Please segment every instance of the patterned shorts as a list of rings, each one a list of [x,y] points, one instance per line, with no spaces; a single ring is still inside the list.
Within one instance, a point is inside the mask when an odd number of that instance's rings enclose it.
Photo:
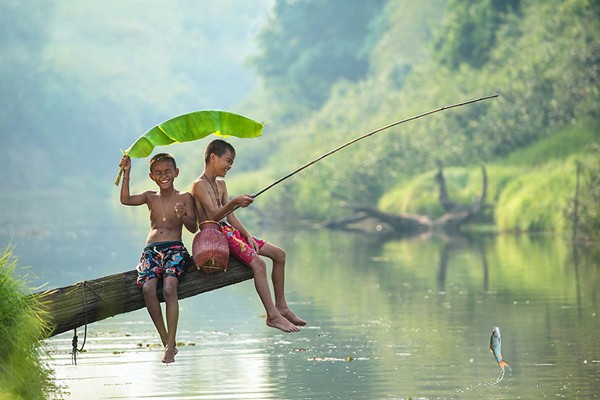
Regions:
[[[241,261],[243,264],[249,265],[252,260],[257,254],[253,247],[249,245],[245,237],[243,237],[239,231],[230,225],[221,225],[221,229],[228,241],[229,245],[230,255]],[[256,237],[253,237],[260,250],[266,242]]]
[[[183,271],[184,265],[192,259],[181,241],[172,241],[170,242],[162,242],[152,243],[146,246],[141,256],[139,265],[137,267],[138,275],[137,284],[140,289],[145,282],[151,279],[169,276],[173,276],[179,278]]]

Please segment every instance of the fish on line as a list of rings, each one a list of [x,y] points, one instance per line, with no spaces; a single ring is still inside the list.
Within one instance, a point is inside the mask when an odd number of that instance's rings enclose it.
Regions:
[[[494,326],[491,336],[490,341],[490,350],[494,356],[499,366],[503,371],[505,367],[510,367],[509,365],[503,358],[501,350],[501,337],[500,330],[498,326]]]

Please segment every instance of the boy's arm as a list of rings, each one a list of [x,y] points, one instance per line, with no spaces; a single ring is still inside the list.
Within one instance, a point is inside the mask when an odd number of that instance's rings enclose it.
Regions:
[[[192,195],[187,192],[182,193],[182,197],[184,208],[179,210],[176,206],[176,215],[181,218],[183,223],[187,230],[191,233],[195,233],[198,227],[196,214],[194,202]]]
[[[120,194],[120,200],[122,204],[127,205],[136,206],[146,204],[147,201],[146,192],[139,194],[131,195],[130,192],[129,182],[130,178],[131,160],[129,156],[125,155],[121,158],[119,166],[123,166],[123,171],[122,184]]]
[[[227,202],[226,191],[224,196],[225,204],[223,207],[219,207],[215,206],[209,192],[209,183],[202,180],[196,180],[192,187],[192,194],[195,201],[201,206],[205,213],[208,220],[219,221],[227,214],[233,211],[237,206],[244,207],[248,206],[253,200],[251,196],[245,195],[240,195]]]

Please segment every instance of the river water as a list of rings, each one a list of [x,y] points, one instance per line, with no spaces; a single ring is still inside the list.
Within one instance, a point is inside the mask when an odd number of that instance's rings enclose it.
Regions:
[[[84,350],[77,357],[77,366],[71,362],[71,331],[45,341],[48,364],[53,368],[62,398],[75,399],[526,399],[550,398],[589,399],[600,398],[600,272],[597,248],[575,248],[561,238],[547,236],[479,235],[472,237],[420,237],[398,240],[373,239],[358,235],[314,229],[252,227],[252,231],[286,249],[288,262],[286,280],[289,305],[310,323],[298,333],[288,334],[264,326],[264,312],[250,281],[180,301],[179,350],[175,363],[165,367],[160,361],[162,353],[155,330],[145,310],[118,316],[89,325]],[[30,203],[3,196],[8,212],[0,219],[0,245],[12,244],[20,265],[26,265],[30,285],[54,288],[134,268],[143,246],[147,227],[145,208],[122,208],[115,199],[78,199],[77,204],[59,195],[47,195],[42,203],[38,197]],[[503,355],[511,368],[502,373],[489,350],[490,333],[496,324],[501,329]],[[80,347],[85,330],[78,329]],[[237,211],[243,219],[247,210]],[[192,236],[183,238],[189,246]]]

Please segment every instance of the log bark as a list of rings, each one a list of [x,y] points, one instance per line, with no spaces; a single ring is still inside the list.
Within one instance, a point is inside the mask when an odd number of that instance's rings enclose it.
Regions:
[[[92,280],[82,281],[66,287],[48,290],[33,294],[41,303],[46,313],[51,330],[48,334],[49,337],[71,330],[75,328],[111,317],[119,314],[137,310],[145,306],[142,291],[136,286],[137,270],[132,270],[115,274]],[[182,299],[244,281],[253,278],[252,270],[238,261],[231,259],[227,271],[207,275],[193,267],[193,262],[187,265],[178,285],[178,296]],[[158,292],[159,298],[163,303],[162,288],[159,284]]]

